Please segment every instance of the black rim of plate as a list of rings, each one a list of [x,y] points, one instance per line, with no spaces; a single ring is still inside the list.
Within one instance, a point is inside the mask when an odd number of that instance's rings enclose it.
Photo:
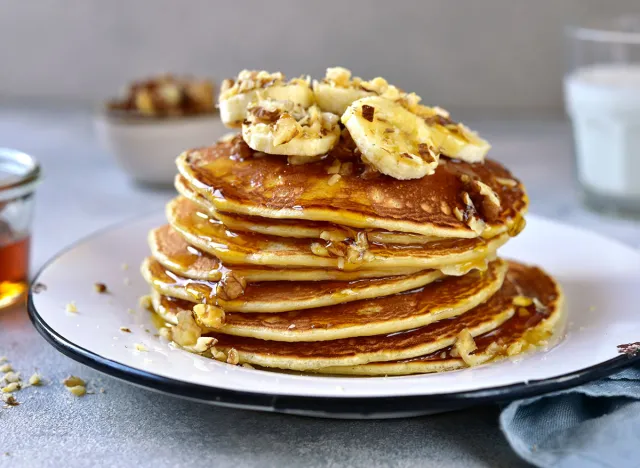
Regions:
[[[443,394],[432,394],[405,396],[373,397],[326,397],[285,395],[238,391],[197,384],[169,378],[134,368],[109,359],[75,344],[51,328],[38,313],[33,300],[33,286],[45,270],[60,257],[80,244],[93,239],[106,232],[128,224],[132,219],[100,230],[75,242],[58,253],[44,264],[34,278],[28,296],[27,307],[30,319],[36,329],[52,346],[65,355],[81,363],[108,375],[146,388],[186,398],[225,406],[265,411],[335,417],[346,416],[388,416],[449,410],[489,403],[500,403],[563,390],[611,375],[617,370],[640,361],[640,355],[621,355],[590,367],[555,377],[484,389]],[[141,221],[139,216],[134,221]]]

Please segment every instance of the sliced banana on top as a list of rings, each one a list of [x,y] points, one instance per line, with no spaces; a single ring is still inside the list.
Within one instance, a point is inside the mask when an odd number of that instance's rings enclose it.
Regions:
[[[259,91],[265,97],[280,100],[287,100],[305,107],[310,106],[314,101],[314,96],[310,86],[310,79],[296,78],[286,81],[282,72],[272,73],[264,71],[256,71],[242,70],[235,80],[227,79],[222,82],[218,105],[220,110],[221,119],[224,125],[233,128],[240,127],[245,117],[246,111],[251,102],[255,100]]]
[[[378,77],[366,82],[358,77],[352,77],[351,71],[342,67],[327,68],[325,79],[321,81],[314,80],[313,89],[317,103],[323,111],[331,112],[340,115],[344,113],[349,105],[355,101],[364,97],[378,95],[393,101],[397,101],[411,105],[417,105],[421,98],[413,93],[407,93],[388,83],[385,79]]]
[[[313,89],[318,106],[324,111],[331,112],[338,115],[342,115],[349,105],[356,100],[374,94],[372,91],[365,90],[360,87],[361,79],[357,77],[351,78],[351,71],[345,68],[339,67],[327,68],[325,79],[321,81],[314,80],[313,85]]]
[[[424,120],[431,130],[431,138],[434,144],[439,150],[442,156],[446,156],[459,159],[471,163],[483,162],[486,155],[491,147],[487,141],[479,137],[477,134],[461,123],[457,123],[450,119],[449,113],[443,109],[436,107],[429,107],[421,105],[408,107]]]
[[[269,154],[287,155],[291,157],[312,157],[325,154],[331,150],[338,141],[340,136],[339,117],[333,113],[322,112],[318,106],[314,105],[307,108],[289,101],[283,101],[271,99],[262,99],[250,105],[246,112],[246,118],[242,125],[242,136],[244,140],[252,149]]]
[[[397,179],[417,179],[433,173],[438,165],[439,154],[435,148],[430,137],[431,132],[425,121],[398,103],[380,96],[370,96],[358,100],[352,103],[343,114],[341,119],[362,155],[362,159],[383,173]]]

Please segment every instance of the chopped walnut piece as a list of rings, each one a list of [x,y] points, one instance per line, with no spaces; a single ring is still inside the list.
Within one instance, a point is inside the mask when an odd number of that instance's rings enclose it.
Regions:
[[[542,312],[546,310],[548,308],[536,297],[535,296],[532,300],[535,307],[537,311]]]
[[[151,297],[149,295],[145,295],[140,298],[139,303],[140,307],[145,309],[148,310],[152,310],[152,307],[153,309]]]
[[[9,393],[3,393],[5,394],[0,394],[0,400],[1,400],[8,406],[17,406],[20,404],[19,403],[16,399],[13,394]]]
[[[197,321],[204,326],[210,328],[221,328],[225,322],[225,311],[219,307],[207,304],[198,304],[193,307],[193,310],[196,315]]]
[[[8,363],[1,366],[0,367],[0,372],[2,372],[4,373],[12,371],[12,366]]]
[[[231,148],[230,157],[232,160],[243,161],[249,159],[252,155],[252,150],[243,139],[241,135],[237,135],[234,139]]]
[[[341,67],[332,67],[326,69],[326,76],[324,81],[331,83],[338,87],[348,87],[351,77],[351,73],[348,69]]]
[[[442,200],[440,204],[442,214],[449,215],[452,213],[451,209],[449,205],[446,201]]]
[[[75,396],[77,397],[81,397],[85,395],[86,393],[86,387],[82,385],[79,385],[75,386],[67,387],[67,390]]]
[[[368,253],[369,245],[366,231],[359,231],[356,235],[354,242],[347,247],[346,261],[351,264],[357,264],[362,263],[366,258],[366,261],[371,261],[374,256],[369,251]]]
[[[310,248],[313,254],[319,256],[323,257],[327,257],[329,256],[329,252],[326,247],[318,243],[315,242],[311,244]]]
[[[277,122],[280,117],[281,113],[281,109],[267,109],[261,106],[257,106],[250,109],[251,114],[255,117],[255,121],[258,123],[264,123],[269,124]]]
[[[433,210],[432,206],[429,204],[424,202],[420,204],[420,208],[424,211],[428,213],[431,213]]]
[[[85,381],[80,378],[76,376],[70,376],[66,378],[65,378],[62,383],[63,383],[65,387],[84,386],[86,385]]]
[[[512,222],[507,231],[510,237],[514,237],[518,235],[524,228],[526,226],[526,222],[524,218],[520,215],[517,215],[515,219]]]
[[[493,221],[499,217],[501,209],[501,202],[499,197],[492,188],[480,181],[476,180],[472,182],[472,186],[477,188],[479,194],[483,197],[482,200],[481,206],[483,214],[488,221]]]
[[[362,117],[366,120],[370,122],[373,122],[375,110],[374,106],[364,105],[362,107]]]
[[[37,386],[41,385],[42,381],[41,377],[38,373],[34,373],[29,379],[29,384],[33,386]]]
[[[322,240],[334,242],[340,242],[346,240],[347,236],[344,232],[327,231],[323,231],[320,233],[320,237]]]
[[[465,204],[468,207],[474,207],[473,201],[472,200],[468,192],[462,192],[462,199]]]
[[[515,296],[512,301],[513,304],[520,307],[525,307],[529,306],[533,304],[533,302],[532,298],[526,296],[518,295],[520,296]]]
[[[210,337],[199,337],[194,345],[187,346],[183,346],[184,349],[190,352],[195,353],[201,354],[206,352],[213,348],[217,342],[217,339]]]
[[[202,332],[200,328],[194,319],[191,311],[182,310],[177,313],[177,318],[178,324],[172,327],[172,337],[174,342],[182,346],[188,346],[195,345]]]
[[[139,343],[135,343],[134,345],[135,349],[136,350],[140,352],[148,352],[148,351],[147,347],[143,344]]]
[[[344,257],[347,255],[348,249],[346,242],[329,242],[326,247],[326,250],[332,255],[336,257]]]
[[[518,316],[521,317],[527,317],[531,315],[530,311],[528,309],[521,307],[519,308],[518,309]]]
[[[506,352],[508,356],[512,356],[518,354],[522,351],[524,343],[521,341],[516,341],[516,342],[509,345],[506,351]]]
[[[467,225],[478,235],[480,235],[485,231],[486,227],[486,222],[483,220],[475,216],[473,216],[468,220]]]
[[[336,174],[340,173],[341,163],[339,159],[334,159],[332,163],[327,169],[327,173],[330,174]]]
[[[500,184],[509,187],[515,187],[519,184],[518,183],[517,181],[512,179],[499,177],[496,177],[495,180]]]
[[[9,383],[18,382],[21,380],[20,375],[19,373],[13,372],[8,372],[3,376],[2,380],[3,380]]]
[[[351,162],[343,162],[340,167],[339,174],[344,177],[345,176],[349,176],[353,174],[353,163]]]
[[[6,385],[6,386],[2,388],[2,392],[5,393],[11,393],[20,390],[21,386],[19,382],[11,382]]]
[[[484,353],[492,358],[503,351],[503,346],[500,345],[496,342],[492,342],[486,349]]]
[[[172,341],[172,333],[171,328],[167,327],[161,327],[159,330],[159,335],[164,338],[170,341]]]
[[[227,301],[235,299],[243,295],[247,285],[245,278],[231,271],[223,273],[222,279],[218,283],[216,289],[216,295],[221,299]]]
[[[297,136],[302,130],[300,125],[297,120],[287,113],[284,113],[277,121],[274,127],[273,132],[274,136],[273,141],[273,145],[276,146],[287,143]]]
[[[420,158],[429,163],[435,162],[439,157],[439,152],[434,148],[424,143],[420,143],[418,146],[418,154]]]
[[[106,293],[108,289],[107,290],[107,286],[103,283],[95,283],[94,286],[95,291],[100,294]]]
[[[222,351],[214,350],[212,350],[212,357],[217,360],[220,361],[226,362],[227,358],[227,354]]]
[[[227,358],[226,362],[229,364],[236,365],[239,363],[239,355],[236,349],[234,348],[230,348],[227,354]]]
[[[76,313],[78,312],[77,307],[74,301],[70,301],[66,306],[66,311],[70,313]]]
[[[340,178],[341,180],[341,175],[339,174],[334,174],[328,179],[327,184],[330,186],[332,186],[339,182]]]
[[[465,327],[457,336],[454,348],[462,359],[468,366],[472,366],[480,364],[486,360],[486,358],[480,356],[476,356],[472,353],[477,349],[474,339],[469,330]]]
[[[499,217],[501,210],[501,202],[499,197],[495,191],[486,184],[478,180],[475,180],[463,173],[460,178],[466,191],[465,193],[469,193],[471,201],[473,199],[474,208],[479,207],[484,220],[491,222],[495,221]]]

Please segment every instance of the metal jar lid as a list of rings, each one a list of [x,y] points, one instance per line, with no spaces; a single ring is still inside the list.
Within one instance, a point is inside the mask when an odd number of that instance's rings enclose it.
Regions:
[[[26,154],[16,150],[5,148],[0,148],[0,202],[7,201],[25,196],[33,192],[40,178],[40,166],[34,158]]]

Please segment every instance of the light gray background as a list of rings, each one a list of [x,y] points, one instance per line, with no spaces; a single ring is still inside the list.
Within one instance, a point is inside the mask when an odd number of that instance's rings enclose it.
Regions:
[[[58,98],[91,101],[114,93],[131,78],[159,71],[192,72],[222,78],[236,74],[242,68],[281,70],[290,74],[308,73],[320,77],[327,66],[342,64],[365,78],[381,75],[404,88],[421,94],[428,103],[480,111],[561,112],[561,82],[564,66],[563,24],[640,10],[638,0],[322,0],[307,1],[285,0],[252,1],[162,0],[0,0],[0,97]]]

